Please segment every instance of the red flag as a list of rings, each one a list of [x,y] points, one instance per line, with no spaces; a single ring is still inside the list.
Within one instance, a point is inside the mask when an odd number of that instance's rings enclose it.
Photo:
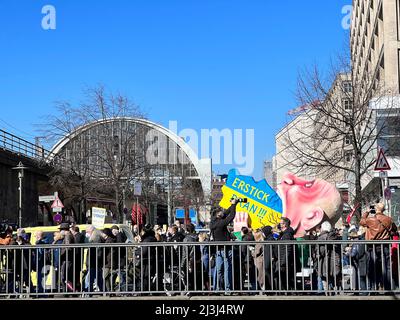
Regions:
[[[132,207],[132,223],[133,225],[137,224],[138,226],[142,226],[144,223],[144,215],[148,214],[147,213],[147,209],[143,206],[141,204],[137,205],[135,203]]]
[[[359,206],[359,204],[357,204],[352,210],[350,214],[347,216],[346,221],[349,225],[351,221],[351,219],[354,215]]]

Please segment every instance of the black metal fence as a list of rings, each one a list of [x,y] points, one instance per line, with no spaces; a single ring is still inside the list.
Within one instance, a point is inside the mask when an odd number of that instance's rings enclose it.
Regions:
[[[261,294],[272,295],[329,295],[350,294],[364,295],[400,293],[399,282],[400,282],[398,241],[337,241],[333,242],[321,241],[301,241],[279,242],[222,242],[168,243],[157,242],[133,244],[106,244],[23,246],[0,246],[0,297],[15,298],[46,297],[94,297],[98,296],[177,295]]]

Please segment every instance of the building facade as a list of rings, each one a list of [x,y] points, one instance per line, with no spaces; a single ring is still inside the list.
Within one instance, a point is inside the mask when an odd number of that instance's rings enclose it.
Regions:
[[[353,13],[351,27],[350,43],[351,49],[351,57],[354,75],[356,79],[367,83],[373,81],[381,84],[393,94],[400,94],[399,70],[400,66],[400,4],[398,0],[353,0]]]
[[[223,197],[222,188],[225,184],[228,177],[228,175],[226,174],[213,174],[212,183],[211,203],[214,206],[218,206]]]
[[[263,172],[263,176],[264,178],[271,187],[272,187],[275,191],[277,186],[276,177],[276,172],[274,169],[274,159],[270,160],[266,160],[264,161]]]
[[[274,168],[277,185],[281,182],[285,173],[291,172],[305,179],[314,179],[316,176],[315,170],[308,168],[304,168],[299,158],[293,145],[294,144],[301,148],[301,145],[308,145],[314,143],[310,137],[313,133],[314,127],[308,112],[313,112],[311,111],[306,111],[299,114],[276,134],[275,138],[276,150],[276,154],[274,158]]]
[[[398,225],[400,221],[400,148],[398,142],[400,138],[400,100],[399,96],[400,92],[400,0],[354,0],[350,39],[353,74],[355,81],[360,81],[366,86],[372,82],[376,88],[378,84],[387,96],[387,99],[371,99],[370,108],[375,114],[375,119],[380,135],[373,148],[370,156],[376,158],[380,147],[384,149],[392,169],[388,172],[388,176],[383,185],[378,173],[371,168],[362,181],[363,192],[370,202],[385,201],[389,212]],[[391,200],[383,199],[383,191],[386,187],[390,189],[392,193]]]

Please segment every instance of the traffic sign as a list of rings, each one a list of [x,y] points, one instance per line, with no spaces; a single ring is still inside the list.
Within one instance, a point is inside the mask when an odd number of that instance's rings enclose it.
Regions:
[[[39,196],[39,202],[50,202],[55,200],[56,199],[55,195],[49,195],[47,196]]]
[[[385,155],[383,149],[380,149],[380,151],[376,162],[375,171],[387,171],[391,170],[391,168]]]
[[[56,198],[51,206],[52,209],[57,208],[64,208],[64,206],[60,199],[57,196]]]
[[[62,215],[60,214],[56,214],[55,216],[54,214],[53,220],[56,224],[60,224],[62,221]]]

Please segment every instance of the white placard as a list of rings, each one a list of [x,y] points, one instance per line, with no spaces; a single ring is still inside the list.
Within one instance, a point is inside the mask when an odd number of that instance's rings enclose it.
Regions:
[[[106,213],[106,209],[102,208],[93,207],[92,210],[92,224],[95,228],[100,230],[104,228]]]

